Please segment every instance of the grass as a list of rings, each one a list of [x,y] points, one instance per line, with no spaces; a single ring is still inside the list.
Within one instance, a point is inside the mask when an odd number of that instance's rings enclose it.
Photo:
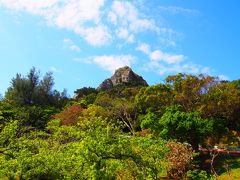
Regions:
[[[228,157],[224,156],[220,156],[216,161],[215,166],[215,170],[219,176],[215,179],[220,180],[239,180],[240,178],[240,157],[238,156],[230,156]]]
[[[217,180],[239,180],[240,178],[240,168],[238,168],[236,169],[231,170],[228,172],[226,172],[221,175],[218,177],[217,176]]]

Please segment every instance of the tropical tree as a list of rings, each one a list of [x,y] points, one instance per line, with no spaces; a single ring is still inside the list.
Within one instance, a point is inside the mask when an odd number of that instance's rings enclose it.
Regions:
[[[136,108],[136,104],[125,99],[121,98],[114,100],[114,108],[112,108],[113,118],[119,121],[123,122],[123,123],[130,133],[131,132],[134,136],[137,130],[140,125],[138,119],[138,109]]]
[[[224,82],[217,84],[210,88],[207,94],[206,93],[202,99],[202,105],[200,110],[204,117],[208,118],[210,117],[221,118],[226,119],[228,124],[227,125],[230,129],[235,130],[240,130],[240,92],[236,85],[228,82]]]
[[[198,151],[198,148],[199,144],[204,142],[205,138],[209,136],[213,131],[214,127],[214,120],[212,119],[203,119],[198,112],[185,112],[183,111],[181,106],[177,105],[176,105],[169,107],[159,121],[159,123],[162,128],[160,134],[163,137],[169,139],[169,138],[173,139],[177,139],[177,141],[182,142],[186,142],[190,144],[192,146],[193,150]]]
[[[210,88],[219,82],[217,78],[209,76],[205,76],[201,74],[197,76],[184,74],[179,73],[179,74],[171,76],[168,76],[166,79],[167,84],[168,84],[172,87],[174,96],[173,101],[174,103],[179,104],[183,107],[185,111],[197,111],[201,106],[202,96],[203,96],[208,92]]]
[[[22,76],[21,74],[17,74],[15,78],[12,79],[11,85],[8,89],[5,96],[7,100],[13,100],[14,103],[21,106],[22,105],[38,105],[49,106],[47,105],[55,106],[59,106],[63,107],[65,102],[67,98],[66,91],[64,91],[61,93],[53,89],[54,82],[53,77],[51,72],[48,72],[44,75],[42,80],[40,80],[40,72],[38,71],[33,67],[27,75],[28,76]]]
[[[75,95],[75,99],[79,99],[83,97],[87,96],[91,94],[97,94],[98,92],[95,88],[89,87],[84,87],[79,89],[78,89],[74,91]]]
[[[163,84],[159,84],[157,85],[146,87],[141,88],[137,95],[135,97],[135,102],[141,113],[144,114],[147,112],[155,112],[161,114],[163,114],[167,106],[168,106],[172,103],[173,97],[173,93],[171,87],[168,85]]]

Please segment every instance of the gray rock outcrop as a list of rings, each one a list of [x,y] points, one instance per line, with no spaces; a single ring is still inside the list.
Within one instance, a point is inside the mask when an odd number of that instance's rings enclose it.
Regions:
[[[147,82],[140,76],[138,74],[134,73],[130,67],[127,66],[117,69],[112,77],[105,80],[99,85],[98,89],[101,90],[107,90],[119,85],[139,86],[148,86]]]

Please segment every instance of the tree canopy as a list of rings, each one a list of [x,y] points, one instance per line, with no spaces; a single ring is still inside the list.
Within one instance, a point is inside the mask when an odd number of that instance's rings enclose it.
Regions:
[[[62,92],[58,92],[58,91],[53,89],[54,84],[54,80],[51,72],[47,72],[43,77],[44,78],[40,79],[40,71],[37,71],[34,66],[25,77],[24,76],[20,74],[16,74],[16,77],[12,79],[11,84],[6,93],[5,98],[9,100],[13,100],[16,103],[20,105],[47,105],[62,106],[61,102],[64,102],[67,98],[66,89]]]
[[[200,144],[204,147],[217,145],[223,142],[222,137],[227,146],[240,145],[239,137],[240,125],[240,95],[239,80],[229,81],[222,81],[215,77],[204,75],[196,75],[180,74],[168,76],[164,83],[154,85],[146,87],[138,86],[124,86],[124,84],[102,91],[98,89],[85,87],[75,90],[76,96],[72,99],[68,98],[66,91],[60,92],[54,89],[54,80],[52,72],[48,72],[42,76],[40,72],[33,67],[26,76],[18,74],[12,79],[11,84],[4,97],[0,98],[0,179],[158,179],[162,178],[177,179],[185,178],[196,179],[206,179],[212,175],[205,165],[210,159],[201,159],[204,155],[199,148]],[[228,133],[235,137],[234,143],[227,137]]]

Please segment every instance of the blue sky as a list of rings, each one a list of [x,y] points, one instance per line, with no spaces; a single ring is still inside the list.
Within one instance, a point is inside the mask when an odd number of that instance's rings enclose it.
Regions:
[[[129,1],[111,0],[4,0],[0,0],[0,61],[1,65],[0,76],[0,94],[3,94],[10,85],[11,80],[17,73],[26,74],[33,65],[43,74],[48,71],[54,72],[55,88],[61,91],[66,88],[69,94],[73,95],[74,90],[86,86],[96,87],[106,78],[112,75],[115,69],[125,65],[131,66],[133,70],[143,76],[150,85],[162,82],[166,76],[181,72],[197,74],[201,73],[208,74],[231,80],[239,79],[240,55],[240,25],[239,21],[240,15],[240,2],[236,0],[229,1],[207,0],[193,0],[189,1],[177,0],[133,0]]]

